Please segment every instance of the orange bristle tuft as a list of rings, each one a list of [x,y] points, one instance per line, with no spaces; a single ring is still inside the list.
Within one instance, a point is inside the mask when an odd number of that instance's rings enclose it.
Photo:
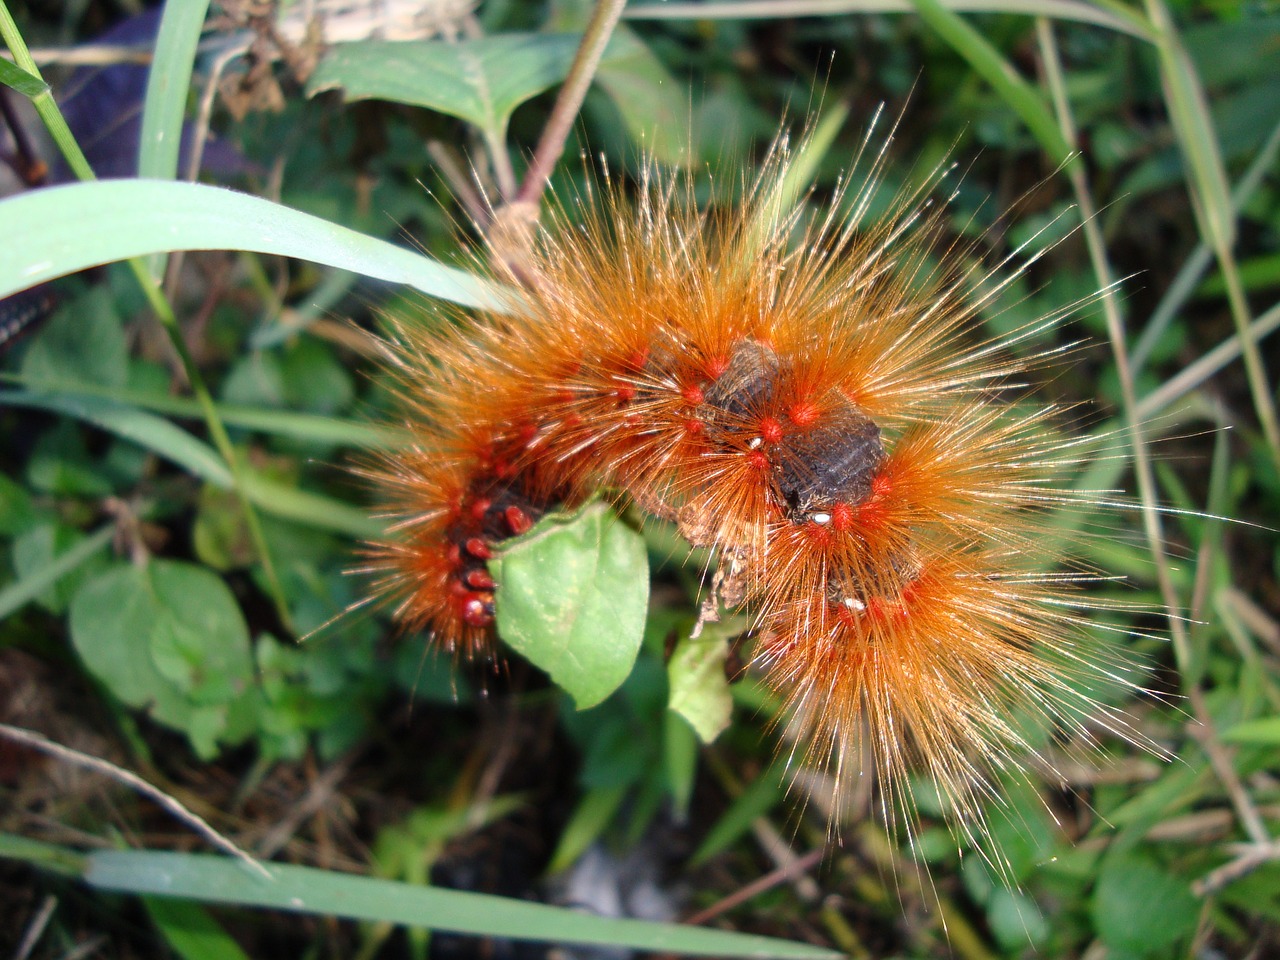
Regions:
[[[1009,717],[1028,713],[1086,736],[1083,717],[1093,714],[1122,735],[1141,739],[1072,684],[1092,665],[1077,596],[1089,572],[1048,573],[1062,558],[1046,526],[1049,507],[1088,503],[1066,485],[1076,454],[1058,432],[1053,408],[1014,409],[997,397],[1006,382],[1046,356],[1016,361],[978,335],[977,306],[965,296],[975,278],[952,257],[928,266],[942,220],[914,194],[900,198],[878,224],[846,223],[833,214],[804,229],[776,210],[776,186],[787,170],[781,146],[738,214],[704,213],[678,197],[677,183],[648,172],[634,207],[615,189],[583,208],[555,210],[524,265],[530,282],[521,312],[422,328],[400,321],[390,353],[415,446],[368,469],[396,526],[393,538],[373,546],[368,568],[405,625],[430,628],[437,646],[479,659],[496,655],[493,613],[502,589],[481,572],[487,555],[550,511],[576,505],[600,491],[627,497],[645,513],[674,521],[687,541],[719,550],[724,597],[747,607],[761,632],[755,662],[790,705],[804,758],[830,767],[840,785],[868,757],[888,797],[909,800],[908,768],[920,765],[955,810],[962,830],[980,829],[980,803],[1033,748]],[[859,212],[875,188],[881,153],[865,185],[848,198]]]

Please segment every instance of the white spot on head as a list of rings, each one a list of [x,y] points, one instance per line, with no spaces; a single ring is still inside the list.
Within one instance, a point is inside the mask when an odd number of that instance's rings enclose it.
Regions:
[[[812,513],[809,518],[814,524],[824,525],[831,522],[832,516],[827,513]]]

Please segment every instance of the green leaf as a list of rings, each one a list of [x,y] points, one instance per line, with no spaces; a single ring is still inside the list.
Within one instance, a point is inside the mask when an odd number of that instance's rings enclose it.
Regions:
[[[185,112],[197,48],[210,0],[185,0],[180,3],[165,3],[150,69],[141,122],[138,161],[138,176],[145,178],[175,179],[177,175]],[[155,256],[148,265],[152,277],[158,281],[163,275],[167,257]]]
[[[0,201],[0,221],[25,224],[21,243],[0,244],[0,297],[88,267],[154,253],[181,250],[243,250],[294,257],[353,271],[369,277],[412,286],[429,295],[469,306],[507,312],[519,301],[517,296],[488,281],[431,260],[416,253],[270,201],[242,193],[194,183],[120,179],[58,186],[23,193]]]
[[[1185,880],[1173,875],[1152,860],[1127,852],[1117,852],[1103,860],[1093,899],[1092,910],[1094,926],[1101,938],[1115,948],[1141,955],[1170,955],[1169,947],[1195,930],[1201,905]]]
[[[661,61],[635,33],[622,24],[616,28],[594,80],[612,100],[632,137],[644,146],[644,153],[668,165],[688,165],[694,162],[689,142],[691,133],[690,100],[687,86],[675,79]]]
[[[725,672],[725,664],[729,650],[729,640],[710,629],[697,639],[685,637],[679,641],[667,665],[670,687],[669,709],[687,720],[703,743],[710,743],[729,725],[732,712],[732,698]]]
[[[204,908],[192,902],[158,897],[144,897],[143,902],[149,915],[174,953],[185,960],[249,960],[247,955],[222,927],[209,914]]]
[[[598,917],[573,910],[495,896],[400,883],[291,865],[263,864],[271,878],[263,878],[238,861],[215,856],[143,851],[98,851],[89,855],[85,880],[98,889],[186,898],[193,900],[387,922],[485,936],[558,943],[592,944],[657,953],[682,953],[785,960],[840,960],[840,952],[811,945],[697,927]]]
[[[7,475],[0,473],[0,535],[15,536],[31,528],[40,522],[40,513],[31,494]]]
[[[1274,716],[1242,722],[1234,725],[1222,733],[1222,739],[1226,742],[1235,743],[1275,745],[1280,743],[1280,717]]]
[[[397,42],[373,40],[337,45],[321,60],[308,83],[308,95],[340,87],[348,100],[377,99],[420,106],[469,121],[493,137],[504,137],[508,120],[517,106],[565,79],[580,41],[578,34],[516,33],[451,42],[442,40]]]
[[[553,681],[572,696],[580,710],[600,703],[622,684],[630,672],[642,642],[649,588],[648,560],[642,536],[620,522],[605,503],[592,503],[570,521],[544,520],[533,532],[505,547],[489,566],[498,583],[497,627],[507,644],[550,675]]]
[[[118,565],[86,582],[71,601],[70,638],[88,670],[127,706],[149,710],[156,721],[186,733],[198,755],[209,759],[217,753],[216,741],[226,732],[228,709],[251,689],[253,670],[247,627],[231,592],[220,578],[201,567],[174,561],[152,560],[144,566]]]
[[[89,536],[81,539],[72,547],[49,558],[45,564],[33,569],[19,570],[19,579],[0,590],[0,620],[41,595],[69,573],[78,569],[109,544],[114,533],[114,526],[108,525]],[[15,566],[22,566],[15,555]]]
[[[775,764],[767,769],[736,798],[722,817],[711,829],[690,859],[689,866],[693,867],[705,862],[728,847],[749,830],[753,821],[775,807],[785,796],[786,790],[780,765]]]
[[[39,78],[34,76],[7,59],[0,57],[0,83],[29,98],[34,98],[49,92],[49,85]]]
[[[185,0],[180,3],[165,3],[150,69],[142,117],[139,147],[138,174],[144,178],[174,179],[177,174],[184,116],[197,47],[210,0]]]
[[[109,401],[95,401],[87,397],[11,392],[0,392],[0,406],[8,405],[40,408],[85,421],[133,442],[166,458],[197,476],[223,487],[230,487],[232,483],[230,472],[215,451],[171,422],[143,411]]]
[[[1068,145],[1049,106],[1039,92],[1017,73],[1013,66],[986,37],[940,0],[910,0],[924,22],[968,62],[972,69],[985,79],[1018,115],[1051,159],[1062,166],[1074,166],[1079,162]]]
[[[592,788],[582,798],[564,828],[556,848],[546,869],[547,874],[555,874],[572,866],[591,844],[598,839],[613,819],[629,789],[624,785]]]
[[[47,586],[31,598],[55,614],[61,614],[82,577],[89,569],[80,569],[77,577],[73,578],[65,576],[98,553],[105,542],[100,540],[94,547],[85,547],[86,536],[75,528],[54,520],[35,525],[13,541],[13,565],[20,582],[29,586],[42,582]],[[76,558],[74,565],[67,565],[65,557]],[[56,570],[59,576],[50,576]]]
[[[96,286],[79,298],[56,311],[39,331],[24,356],[21,371],[22,378],[33,380],[59,380],[107,388],[122,388],[128,380],[128,349],[124,331],[109,289],[103,286]]]

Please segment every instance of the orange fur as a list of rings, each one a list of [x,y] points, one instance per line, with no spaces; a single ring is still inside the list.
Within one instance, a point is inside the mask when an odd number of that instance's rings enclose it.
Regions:
[[[372,547],[369,569],[405,624],[430,627],[439,647],[478,658],[495,655],[491,607],[502,600],[480,572],[486,551],[546,510],[577,503],[602,488],[628,496],[645,511],[673,520],[694,544],[713,547],[762,633],[756,660],[791,706],[812,758],[842,775],[867,756],[891,795],[907,798],[907,764],[920,762],[964,821],[1030,746],[1009,717],[1025,711],[1083,734],[1083,717],[1101,710],[1070,682],[1090,667],[1075,595],[1087,573],[1045,574],[1058,557],[1046,542],[1045,506],[1080,499],[1062,484],[1074,463],[1072,446],[1056,436],[1052,408],[1017,412],[994,395],[1008,379],[1046,356],[1019,363],[979,334],[970,276],[953,250],[937,269],[926,266],[942,220],[912,196],[901,198],[879,222],[867,226],[832,215],[806,228],[777,213],[776,187],[786,169],[785,150],[775,155],[738,214],[702,212],[680,197],[679,182],[649,176],[634,207],[616,191],[555,212],[529,255],[527,304],[518,315],[462,318],[427,329],[403,322],[389,351],[415,445],[369,468],[396,523],[392,537]],[[882,153],[857,195],[836,198],[861,210],[874,187]],[[1109,714],[1103,722],[1127,734],[1122,717]]]

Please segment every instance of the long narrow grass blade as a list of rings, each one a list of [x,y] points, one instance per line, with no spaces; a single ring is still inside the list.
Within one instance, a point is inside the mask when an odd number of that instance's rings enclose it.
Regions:
[[[785,18],[859,14],[906,13],[914,9],[910,0],[720,0],[720,2],[648,2],[629,6],[623,17],[631,20],[692,19],[699,20]],[[1152,40],[1153,32],[1149,24],[1140,14],[1117,3],[1090,3],[1083,0],[942,0],[946,7],[959,13],[1014,13],[1096,25],[1143,39]]]
[[[429,295],[469,306],[500,310],[510,309],[515,300],[495,284],[396,246],[308,214],[243,193],[198,184],[150,180],[117,180],[67,185],[34,191],[0,201],[0,219],[26,225],[21,243],[6,244],[0,251],[0,297],[50,279],[109,262],[165,251],[231,249],[290,256],[354,271],[366,276],[409,285]]]
[[[547,942],[588,944],[653,952],[799,960],[835,960],[842,955],[833,950],[770,938],[687,926],[602,917],[520,900],[395,882],[292,865],[266,864],[271,879],[260,878],[229,858],[206,855],[137,851],[100,851],[88,855],[87,883],[100,889],[185,898],[205,902],[242,905],[391,923],[483,936]]]
[[[976,30],[939,0],[912,0],[913,5],[924,21],[983,77],[1021,118],[1047,155],[1059,166],[1070,166],[1077,163],[1048,106],[1038,92],[1020,76],[1009,62]]]
[[[145,178],[174,179],[177,174],[184,118],[199,37],[208,10],[209,0],[186,0],[186,2],[166,3],[157,37],[154,57],[149,72],[142,117],[138,159],[138,176]],[[163,274],[167,256],[155,255],[149,259],[148,266],[152,276],[158,281]]]

